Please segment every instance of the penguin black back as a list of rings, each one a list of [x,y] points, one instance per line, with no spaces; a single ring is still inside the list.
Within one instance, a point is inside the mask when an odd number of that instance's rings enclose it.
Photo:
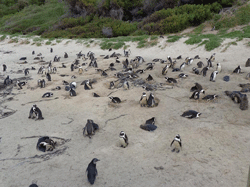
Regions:
[[[100,159],[94,158],[89,164],[86,170],[87,174],[88,180],[89,181],[91,185],[93,185],[96,179],[96,177],[98,174],[96,167],[96,162],[101,160],[98,160]]]

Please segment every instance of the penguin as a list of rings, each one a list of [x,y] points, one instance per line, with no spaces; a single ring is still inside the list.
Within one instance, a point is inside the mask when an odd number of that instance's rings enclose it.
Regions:
[[[3,71],[4,73],[7,69],[7,67],[4,63],[3,65]]]
[[[46,77],[48,80],[49,81],[51,81],[51,75],[48,73],[47,72]]]
[[[21,90],[22,88],[22,86],[24,86],[28,83],[26,82],[21,82],[17,80],[17,84]]]
[[[38,185],[36,184],[33,184],[29,185],[29,187],[38,187]]]
[[[195,83],[195,87],[194,85],[190,90],[192,92],[197,91],[201,92],[205,94],[205,92],[202,87],[199,83]]]
[[[29,68],[26,68],[24,71],[25,76],[27,76],[29,73]]]
[[[166,75],[168,71],[169,67],[168,63],[162,70],[162,75]]]
[[[109,55],[107,55],[103,58],[105,59],[109,59]]]
[[[200,91],[194,91],[191,97],[189,98],[192,99],[198,100],[199,98]]]
[[[147,106],[147,97],[145,92],[143,92],[141,98],[139,102],[140,106],[143,107]]]
[[[26,60],[28,58],[26,57],[22,57],[18,60]]]
[[[74,89],[70,88],[69,92],[71,97],[76,96],[76,93]]]
[[[199,61],[197,64],[198,68],[202,68],[204,65],[202,61]]]
[[[211,73],[210,80],[210,81],[215,82],[216,76],[218,73],[218,71],[214,71]]]
[[[93,93],[93,97],[99,97],[101,96],[95,93]]]
[[[136,71],[136,73],[140,73],[140,74],[144,73],[145,70],[140,69]]]
[[[177,76],[180,78],[187,78],[189,76],[186,74],[182,73]]]
[[[68,58],[68,55],[65,51],[64,58]]]
[[[128,81],[124,81],[123,86],[124,89],[127,90],[129,89],[129,82]]]
[[[182,59],[182,56],[180,55],[175,59]]]
[[[65,67],[64,63],[62,63],[62,68],[66,68],[66,65]]]
[[[209,59],[211,62],[215,61],[215,54],[217,53],[213,53]],[[212,67],[212,66],[211,65],[211,67]]]
[[[72,82],[69,84],[70,88],[75,90],[76,88],[76,82]]]
[[[174,72],[181,71],[181,69],[179,68],[175,68],[171,71]]]
[[[71,79],[76,79],[77,78],[74,74],[73,76],[72,74]]]
[[[30,110],[29,115],[28,119],[29,118],[33,119],[36,118],[35,109],[36,109],[36,105],[33,105]]]
[[[232,72],[235,73],[241,73],[241,66],[240,65]]]
[[[144,69],[147,70],[152,70],[154,68],[154,64],[150,63],[152,64],[150,64]]]
[[[80,66],[78,69],[78,73],[81,74],[83,73],[83,68]]]
[[[74,72],[74,64],[72,63],[70,67],[72,72],[73,70]]]
[[[195,74],[199,75],[200,73],[198,69],[194,67],[193,66],[192,70]]]
[[[50,48],[50,52],[52,53],[53,52],[53,48]]]
[[[70,91],[71,87],[70,89],[70,86],[66,85],[65,87],[65,91]]]
[[[200,73],[204,74],[203,75],[203,77],[205,77],[208,69],[210,68],[208,67],[204,67]]]
[[[36,148],[38,149],[36,150],[39,150],[43,152],[49,151],[53,151],[53,149],[55,149],[56,142],[55,142],[47,136],[45,136],[40,138],[39,137]]]
[[[173,66],[173,62],[171,57],[169,55],[167,58],[170,63],[170,66]]]
[[[185,67],[185,62],[183,62],[180,66],[180,71],[182,71]]]
[[[111,102],[116,103],[121,103],[121,102],[120,98],[116,97],[109,97],[111,100]]]
[[[204,100],[208,101],[213,100],[219,96],[214,94],[212,95],[208,95],[202,98],[202,100]]]
[[[84,128],[83,129],[83,135],[88,136],[90,139],[92,135],[94,135],[96,130],[100,128],[99,127],[98,124],[94,123],[93,120],[89,119],[87,119],[87,122]]]
[[[43,94],[42,98],[46,97],[50,97],[54,95],[53,94],[52,92],[47,92]]]
[[[186,64],[189,65],[191,65],[194,59],[192,58],[190,58],[188,59]]]
[[[114,89],[115,87],[114,81],[111,81],[110,84],[109,89]]]
[[[177,80],[173,78],[165,77],[166,81],[169,83],[175,83],[173,84],[177,83]]]
[[[220,73],[222,71],[222,67],[221,67],[220,63],[217,63],[216,71],[218,71]]]
[[[13,80],[12,82],[12,79],[9,78],[9,74],[5,79],[4,81],[4,85],[8,85],[7,86],[11,84],[12,84]]]
[[[140,128],[147,131],[154,131],[157,127],[155,124],[155,117],[153,117],[151,118],[145,121],[147,122],[143,125],[140,125]]]
[[[37,56],[42,56],[42,53],[38,53],[40,54],[37,54]]]
[[[187,111],[186,111],[180,116],[185,117],[190,119],[195,118],[196,118],[200,117],[201,113],[198,112],[193,110],[189,110]]]
[[[61,90],[61,88],[62,87],[58,86],[54,89],[59,90]]]
[[[148,81],[154,80],[153,79],[153,77],[149,74],[147,78],[145,79]]]
[[[200,59],[199,55],[197,55],[193,58],[196,59]]]
[[[32,51],[32,55],[36,54],[35,53],[35,51]]]
[[[129,143],[128,142],[128,138],[124,131],[121,131],[119,135],[120,141],[120,146],[124,148],[126,148]]]
[[[213,67],[212,64],[212,62],[209,58],[207,61],[207,67]]]
[[[30,111],[29,116],[29,118],[33,118],[31,119],[36,118],[38,118],[35,120],[41,120],[45,119],[43,118],[41,110],[36,106],[38,105],[33,105],[33,106]]]
[[[150,95],[147,101],[148,108],[149,107],[155,107],[156,105],[155,101],[154,96],[151,92]]]
[[[92,88],[92,86],[89,80],[86,80],[84,85],[84,89],[87,90],[93,89]]]
[[[66,81],[63,81],[63,85],[68,85],[70,84]]]
[[[153,88],[149,85],[150,86],[143,86],[141,87],[147,91],[153,91],[155,89]]]
[[[179,134],[177,134],[171,143],[170,146],[170,147],[174,148],[172,150],[172,152],[175,152],[175,150],[178,154],[180,151],[180,150],[182,147],[181,139]]]
[[[96,177],[98,174],[96,167],[96,165],[97,161],[101,161],[99,159],[95,158],[89,163],[89,164],[86,170],[89,183],[92,185],[94,184]]]
[[[109,75],[104,71],[102,71],[101,76],[105,76],[105,77]]]

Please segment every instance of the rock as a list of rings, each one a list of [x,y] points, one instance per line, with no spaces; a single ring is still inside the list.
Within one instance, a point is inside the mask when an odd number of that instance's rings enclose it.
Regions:
[[[248,58],[248,60],[246,62],[245,67],[250,67],[250,58]]]
[[[223,79],[224,81],[229,82],[230,78],[229,76],[224,76]]]

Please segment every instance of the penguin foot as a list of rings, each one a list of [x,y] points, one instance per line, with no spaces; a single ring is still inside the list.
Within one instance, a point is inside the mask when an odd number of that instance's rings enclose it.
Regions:
[[[175,152],[175,149],[173,149],[172,152]]]

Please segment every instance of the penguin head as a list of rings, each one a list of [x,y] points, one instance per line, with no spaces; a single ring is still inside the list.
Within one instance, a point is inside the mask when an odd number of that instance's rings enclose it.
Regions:
[[[101,161],[99,159],[95,158],[92,160],[93,165],[94,164],[96,164],[96,162]]]
[[[197,113],[196,117],[201,117],[199,116],[203,113]]]
[[[180,135],[178,134],[177,134],[174,139],[179,142],[181,141]]]
[[[214,73],[218,74],[218,71],[214,71]]]
[[[125,137],[125,132],[123,131],[121,131],[119,135],[119,137]]]
[[[169,77],[165,77],[165,78],[167,81]]]
[[[203,89],[199,92],[205,94],[205,91]]]
[[[146,97],[146,93],[144,91],[142,94],[143,97]]]
[[[108,98],[110,98],[112,101],[113,97],[112,96]]]
[[[153,93],[150,93],[150,95],[153,99],[154,97]]]
[[[197,68],[193,67],[192,70],[195,71],[196,71]]]

